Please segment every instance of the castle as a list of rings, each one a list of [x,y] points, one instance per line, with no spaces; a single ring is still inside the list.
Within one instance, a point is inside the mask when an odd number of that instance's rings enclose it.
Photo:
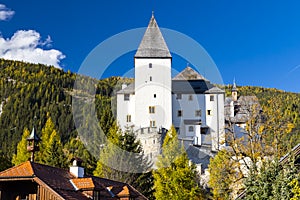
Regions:
[[[218,151],[223,144],[224,146],[225,136],[224,126],[225,121],[224,116],[224,108],[225,92],[211,83],[205,78],[190,67],[188,67],[173,78],[171,77],[172,57],[153,14],[142,40],[134,57],[135,71],[135,82],[129,85],[123,85],[121,90],[117,92],[117,120],[122,130],[129,128],[133,129],[143,146],[145,154],[154,159],[160,152],[163,137],[167,130],[173,125],[176,129],[178,134],[178,138],[185,144],[186,148],[193,146],[199,149],[203,148],[209,151]]]

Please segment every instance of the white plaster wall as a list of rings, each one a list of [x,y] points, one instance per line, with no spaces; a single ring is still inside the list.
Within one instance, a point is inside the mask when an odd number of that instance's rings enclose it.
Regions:
[[[188,132],[188,128],[189,127],[184,124],[184,120],[192,120],[201,119],[202,123],[202,124],[206,124],[205,112],[205,95],[203,94],[192,94],[193,98],[193,100],[189,100],[189,95],[191,94],[182,94],[182,99],[176,99],[177,94],[173,94],[175,95],[172,95],[173,109],[172,115],[173,123],[175,127],[180,127],[180,133],[179,138],[192,137],[196,136],[195,135],[195,130],[192,136],[190,132]],[[200,117],[195,115],[196,110],[201,110],[201,115]],[[178,118],[178,110],[182,110],[182,116]]]
[[[172,122],[172,111],[171,88],[171,59],[143,59],[135,58],[135,96],[136,100],[135,105],[135,124],[137,128],[144,127],[149,127],[150,123],[150,120],[154,120],[157,128],[163,127],[167,129],[171,128]],[[155,114],[149,113],[149,106],[155,106]],[[149,68],[149,63],[152,63],[152,68]],[[152,81],[150,81],[150,76],[152,77]],[[154,98],[154,94],[156,94],[156,98]]]
[[[218,150],[220,145],[225,138],[224,127],[224,94],[206,94],[205,96],[206,100],[206,114],[207,114],[207,110],[211,110],[211,115],[207,115],[206,116],[207,124],[210,128],[211,137],[212,143],[212,150],[216,151],[217,150]],[[210,101],[210,95],[214,95],[214,101]]]
[[[131,94],[130,95],[130,100],[128,101],[124,101],[124,94],[118,94],[117,97],[117,120],[119,124],[121,129],[124,131],[126,126],[131,126],[135,124],[135,95]],[[131,115],[131,121],[129,124],[127,121],[127,115]]]

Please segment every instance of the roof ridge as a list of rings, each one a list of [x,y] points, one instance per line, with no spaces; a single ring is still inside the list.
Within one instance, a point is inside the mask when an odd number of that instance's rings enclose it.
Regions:
[[[147,28],[141,41],[137,51],[135,55],[135,58],[170,58],[172,57],[170,53],[166,43],[161,32],[154,16],[155,15],[152,15]]]

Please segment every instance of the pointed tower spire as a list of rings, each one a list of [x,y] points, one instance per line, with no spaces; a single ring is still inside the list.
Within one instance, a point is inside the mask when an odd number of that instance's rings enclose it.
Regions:
[[[38,142],[41,140],[36,133],[34,125],[31,133],[27,139],[28,142],[27,147],[27,151],[30,152],[31,152],[31,162],[34,162],[34,155],[36,151],[40,151],[39,150]],[[36,120],[36,116],[35,115],[34,121]]]
[[[238,97],[237,91],[236,82],[235,81],[235,77],[233,81],[232,94],[232,99],[235,103],[237,100],[237,95]]]
[[[237,91],[236,82],[235,83],[235,79],[234,77],[233,83],[232,92],[235,91]]]
[[[152,10],[152,16],[149,23],[142,40],[135,55],[135,58],[171,58],[171,55],[168,48],[166,43],[159,28],[154,16],[154,12]]]

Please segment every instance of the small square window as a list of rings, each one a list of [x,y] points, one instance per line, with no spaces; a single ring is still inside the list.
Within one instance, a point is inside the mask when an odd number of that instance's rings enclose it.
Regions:
[[[193,95],[189,95],[189,99],[188,97],[189,101],[191,101],[193,100]]]
[[[127,115],[126,118],[126,122],[131,122],[131,115]]]
[[[150,123],[150,127],[156,127],[156,125],[155,121],[151,120]]]
[[[181,117],[183,113],[182,110],[178,110],[177,112],[177,116],[180,117]]]
[[[155,106],[149,106],[149,113],[151,114],[155,113]]]
[[[200,117],[201,115],[201,110],[196,110],[195,112],[195,116]]]
[[[188,129],[189,132],[193,132],[194,131],[194,127],[193,126],[189,126]]]
[[[212,111],[211,110],[207,110],[207,115],[212,115]]]
[[[124,94],[124,101],[129,101],[130,99],[130,94]]]
[[[214,101],[214,95],[210,95],[210,101]]]
[[[149,63],[149,68],[152,68],[152,63]]]
[[[182,99],[182,94],[177,94],[176,97],[176,99]]]

